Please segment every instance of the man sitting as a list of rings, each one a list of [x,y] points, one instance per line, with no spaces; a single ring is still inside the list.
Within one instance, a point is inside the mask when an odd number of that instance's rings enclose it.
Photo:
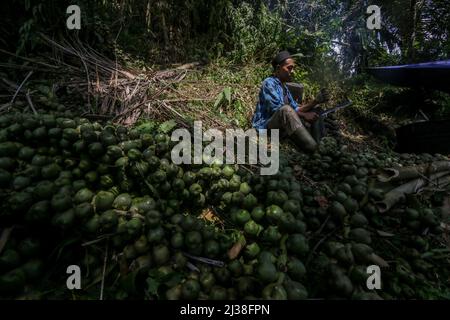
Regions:
[[[280,135],[283,137],[289,136],[297,146],[304,151],[313,152],[317,146],[317,143],[305,127],[301,119],[302,117],[305,121],[312,122],[318,119],[317,113],[311,110],[318,104],[328,100],[328,94],[322,91],[312,102],[299,106],[293,98],[291,93],[285,84],[292,80],[292,73],[296,64],[288,51],[282,51],[276,55],[272,61],[273,71],[273,75],[264,80],[259,95],[259,100],[252,121],[253,127],[257,129],[280,129]]]

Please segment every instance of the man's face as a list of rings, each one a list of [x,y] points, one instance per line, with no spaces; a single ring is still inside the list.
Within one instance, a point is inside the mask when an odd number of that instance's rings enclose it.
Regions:
[[[278,69],[278,75],[279,79],[283,82],[288,82],[292,80],[292,73],[294,69],[295,65],[295,63],[293,59],[288,57]]]

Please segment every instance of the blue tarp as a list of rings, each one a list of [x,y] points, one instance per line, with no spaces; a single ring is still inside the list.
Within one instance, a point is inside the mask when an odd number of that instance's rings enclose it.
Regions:
[[[444,91],[450,93],[450,60],[442,60],[444,61],[427,62],[423,63],[403,65],[378,67],[368,68],[367,71],[378,79],[393,85],[412,87],[422,87]]]

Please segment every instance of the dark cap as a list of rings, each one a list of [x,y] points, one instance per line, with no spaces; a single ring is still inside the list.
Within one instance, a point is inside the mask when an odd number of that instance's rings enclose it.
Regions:
[[[290,53],[287,51],[281,51],[274,57],[272,61],[272,65],[274,69],[278,66],[276,65],[281,65],[285,60],[292,57]]]

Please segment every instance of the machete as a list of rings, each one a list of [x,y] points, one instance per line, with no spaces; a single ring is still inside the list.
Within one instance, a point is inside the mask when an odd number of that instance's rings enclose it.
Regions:
[[[330,109],[325,110],[319,113],[320,116],[325,117],[329,114],[332,113],[336,112],[337,110],[345,108],[353,104],[354,103],[350,100],[347,101],[342,103]]]

